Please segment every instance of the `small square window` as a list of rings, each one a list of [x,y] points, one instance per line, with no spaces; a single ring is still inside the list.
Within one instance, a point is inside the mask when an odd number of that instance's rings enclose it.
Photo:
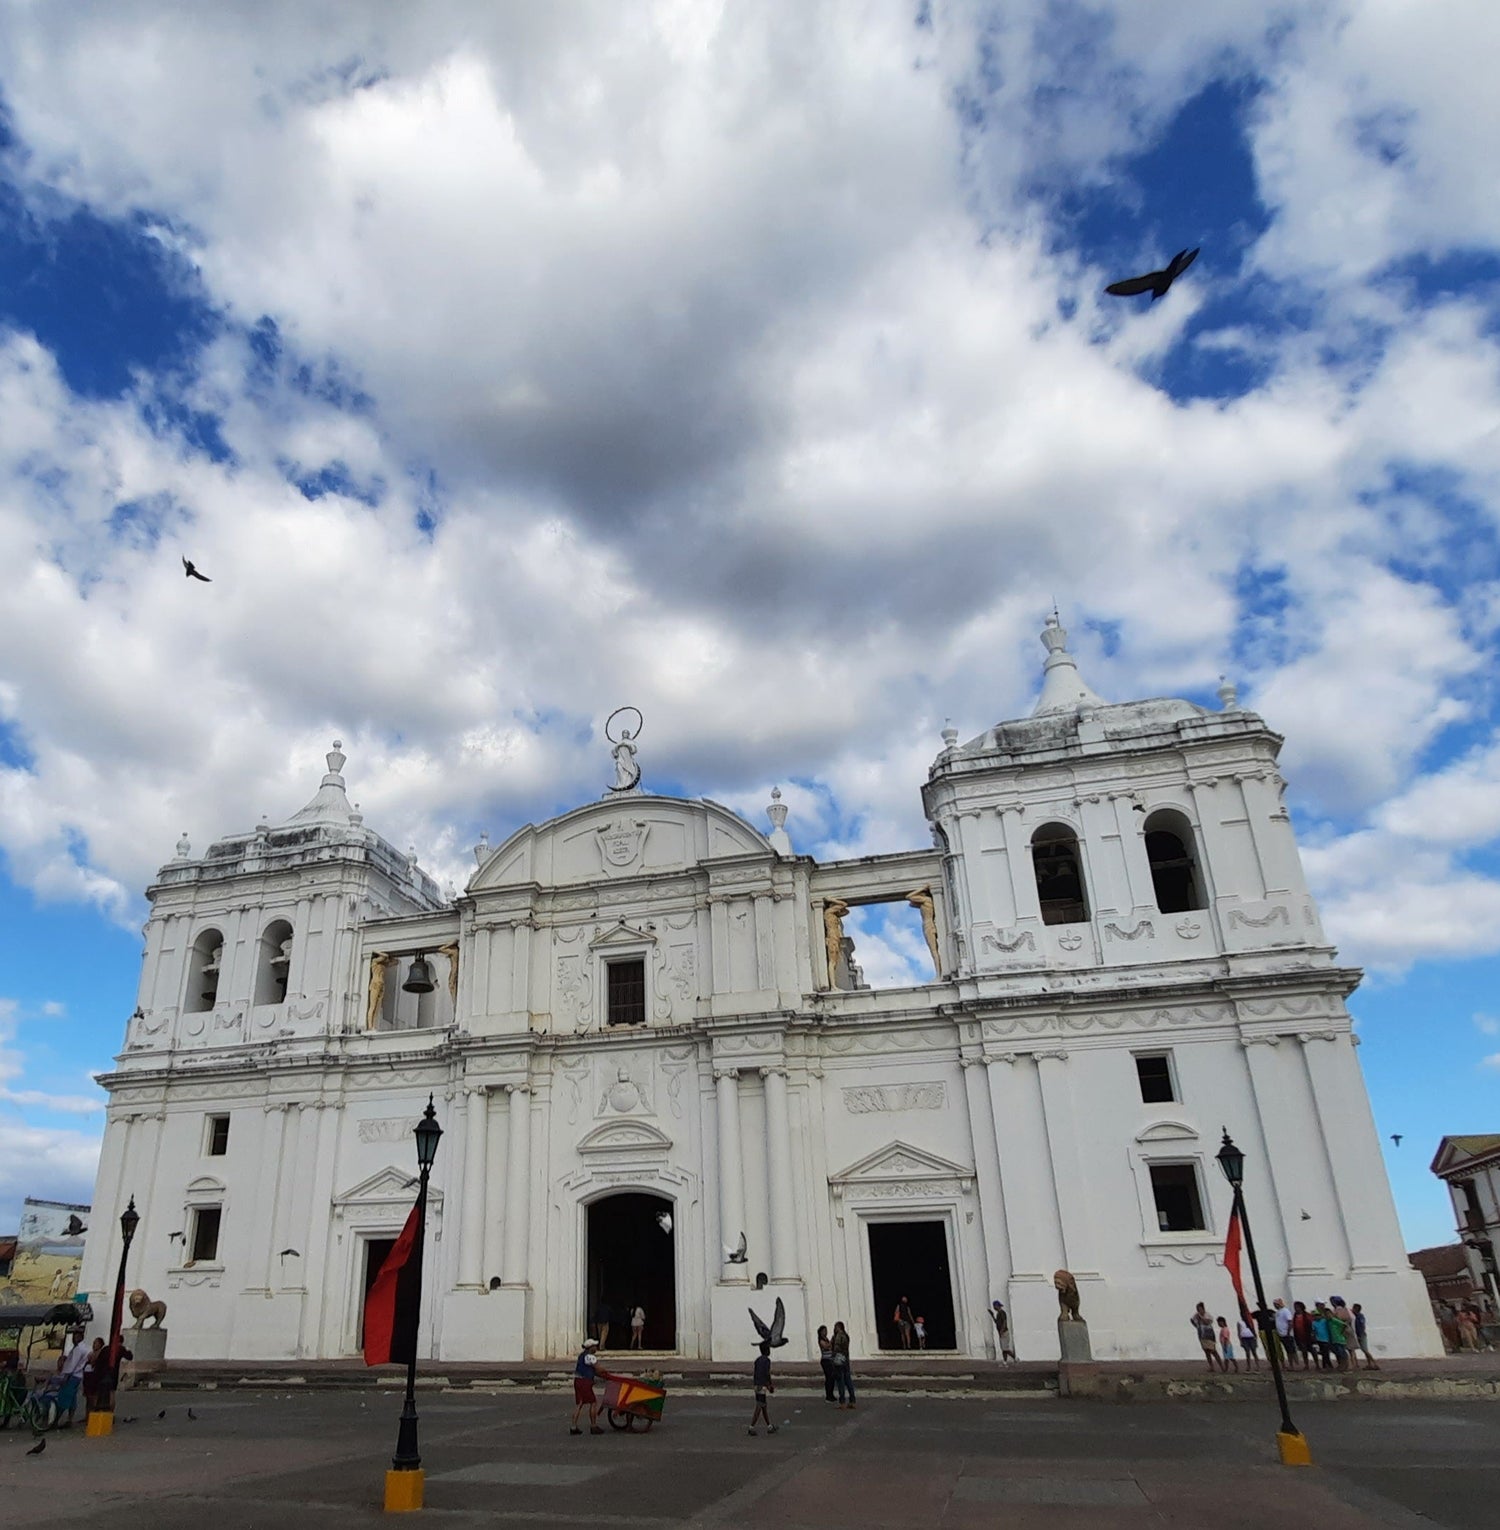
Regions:
[[[1206,1230],[1196,1168],[1191,1163],[1151,1164],[1149,1170],[1159,1229],[1163,1232],[1185,1232]]]
[[[191,1248],[191,1261],[213,1262],[217,1260],[222,1207],[201,1207],[194,1212]]]
[[[607,965],[607,1001],[609,1026],[645,1024],[645,966],[643,958],[610,961]]]
[[[208,1156],[223,1156],[227,1154],[230,1119],[229,1115],[212,1115],[207,1118],[207,1139],[206,1152]]]
[[[1170,1060],[1168,1053],[1136,1055],[1135,1060],[1142,1101],[1146,1103],[1165,1103],[1175,1101],[1176,1096]]]

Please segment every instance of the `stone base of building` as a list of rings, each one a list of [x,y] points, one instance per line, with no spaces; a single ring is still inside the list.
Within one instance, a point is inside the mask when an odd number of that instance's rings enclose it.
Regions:
[[[525,1359],[529,1288],[512,1286],[485,1290],[459,1290],[446,1293],[443,1299],[439,1359],[478,1361],[511,1361]]]
[[[777,1298],[784,1303],[786,1345],[773,1352],[773,1359],[802,1360],[816,1357],[816,1348],[809,1333],[806,1293],[801,1282],[774,1282],[759,1291],[749,1284],[718,1284],[710,1292],[710,1304],[712,1329],[711,1359],[718,1361],[744,1360],[747,1370],[755,1357],[758,1335],[750,1316],[751,1309],[767,1324],[771,1323]]]
[[[305,1292],[243,1291],[235,1298],[234,1321],[234,1353],[249,1359],[275,1359],[297,1355]]]

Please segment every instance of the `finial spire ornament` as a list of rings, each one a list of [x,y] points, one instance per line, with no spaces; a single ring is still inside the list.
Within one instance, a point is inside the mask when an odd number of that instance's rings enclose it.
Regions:
[[[959,737],[958,730],[954,727],[951,719],[945,719],[945,725],[940,735],[943,741],[945,754],[950,752],[956,747]]]
[[[605,796],[639,791],[642,771],[636,761],[637,746],[636,741],[643,725],[643,716],[639,710],[631,706],[624,706],[616,709],[606,721],[604,729],[606,737],[613,746],[612,751],[616,774],[616,782],[606,788]],[[634,731],[622,725],[618,740],[611,731],[613,724],[623,714],[633,714],[636,720]]]
[[[789,855],[793,854],[791,842],[784,828],[788,814],[788,807],[781,799],[782,795],[779,786],[773,786],[771,793],[772,800],[766,810],[767,816],[772,825],[772,831],[769,838],[771,844],[780,854]]]
[[[1074,657],[1067,649],[1068,632],[1061,624],[1058,612],[1054,607],[1039,638],[1048,651],[1041,693],[1032,715],[1037,716],[1055,713],[1074,712],[1108,704],[1083,680]]]
[[[191,847],[187,831],[184,830],[175,847],[176,859],[183,860],[190,858]]]
[[[347,757],[342,751],[342,742],[336,739],[333,743],[332,749],[326,754],[327,772],[321,784],[342,787],[346,784],[341,773]]]
[[[1238,709],[1238,699],[1237,686],[1228,680],[1226,676],[1221,674],[1220,681],[1216,694],[1224,711],[1234,711]]]
[[[487,829],[483,829],[478,842],[473,848],[473,851],[477,865],[482,867],[490,855],[490,843]]]

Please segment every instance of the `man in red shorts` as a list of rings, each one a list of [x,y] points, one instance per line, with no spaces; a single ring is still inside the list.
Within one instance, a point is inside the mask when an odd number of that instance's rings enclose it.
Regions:
[[[604,1434],[597,1421],[599,1407],[594,1388],[598,1341],[588,1337],[584,1342],[575,1364],[574,1383],[574,1396],[575,1404],[570,1431],[571,1435],[581,1435],[580,1419],[584,1406],[589,1409],[590,1434]]]

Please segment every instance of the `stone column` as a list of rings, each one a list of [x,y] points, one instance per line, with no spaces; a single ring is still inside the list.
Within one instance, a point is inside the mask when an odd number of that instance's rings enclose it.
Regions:
[[[483,1252],[485,1180],[487,1145],[488,1090],[480,1087],[467,1090],[465,1109],[466,1137],[460,1224],[460,1246],[458,1286],[483,1290]]]
[[[1006,1233],[1005,1202],[997,1153],[996,1133],[989,1089],[986,1085],[983,1058],[965,1056],[961,1061],[973,1152],[980,1197],[980,1225],[988,1288],[984,1305],[988,1311],[990,1301],[996,1298],[1003,1300],[1011,1264]]]
[[[745,1225],[744,1196],[738,1085],[738,1071],[732,1068],[714,1070],[717,1094],[720,1237],[722,1248],[731,1249],[737,1246]],[[721,1269],[721,1281],[748,1284],[747,1264],[731,1263],[725,1259]]]
[[[1295,894],[1306,891],[1290,823],[1280,817],[1281,805],[1277,789],[1260,775],[1253,774],[1236,778],[1249,828],[1263,871],[1267,898]]]
[[[1002,1053],[985,1059],[1008,1232],[1013,1275],[1047,1279],[1062,1262],[1062,1235],[1055,1198],[1044,1167],[1049,1146],[1036,1066],[1028,1054]]]
[[[298,1204],[315,1157],[317,1111],[308,1103],[299,1103],[290,1108],[296,1111],[295,1126],[292,1132],[292,1160],[294,1169],[281,1177],[277,1198],[277,1214],[272,1237],[276,1262],[273,1267],[278,1287],[283,1290],[302,1286],[303,1261],[300,1257],[289,1266],[281,1257],[281,1250],[294,1246],[295,1229],[302,1219],[298,1216]],[[307,1249],[301,1248],[298,1255],[305,1255]],[[290,1288],[287,1281],[289,1273],[292,1278]]]
[[[506,1178],[502,1280],[506,1286],[524,1286],[528,1277],[530,1101],[530,1087],[524,1084],[506,1085],[510,1113]]]
[[[275,1241],[275,1235],[288,1103],[276,1102],[264,1105],[265,1121],[264,1138],[260,1152],[260,1175],[251,1243],[258,1238],[265,1252],[262,1279],[257,1289],[270,1291],[278,1246]]]
[[[1116,793],[1110,799],[1122,853],[1130,900],[1130,911],[1156,912],[1156,896],[1142,829],[1147,814],[1137,811],[1131,796]]]
[[[771,1240],[770,1273],[773,1280],[796,1279],[800,1273],[795,1240],[795,1195],[792,1177],[787,1074],[783,1068],[770,1067],[759,1070],[764,1081],[770,1201],[769,1227]]]
[[[1331,1172],[1331,1178],[1349,1249],[1351,1274],[1406,1268],[1404,1245],[1385,1174],[1381,1172],[1377,1134],[1353,1050],[1353,1037],[1335,1029],[1299,1035]]]
[[[1055,1202],[1063,1236],[1064,1266],[1077,1273],[1098,1271],[1093,1252],[1092,1222],[1086,1203],[1086,1186],[1077,1152],[1077,1128],[1066,1070],[1069,1054],[1062,1049],[1035,1053],[1042,1096]]]

